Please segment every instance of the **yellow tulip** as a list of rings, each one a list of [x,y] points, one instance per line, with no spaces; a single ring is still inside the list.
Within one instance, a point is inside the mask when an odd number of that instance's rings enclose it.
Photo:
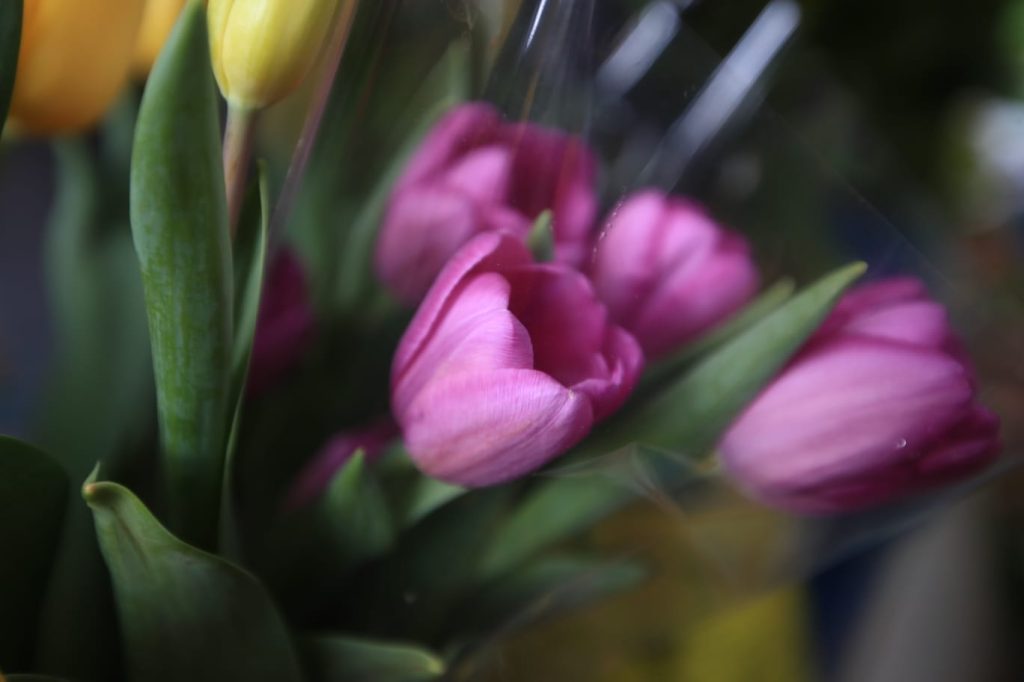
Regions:
[[[91,126],[103,115],[118,94],[128,75],[145,0],[25,0],[22,37],[11,109],[13,119],[21,129],[39,134],[75,132]]]
[[[222,93],[233,107],[248,110],[259,109],[280,100],[298,86],[315,63],[331,32],[338,7],[343,0],[208,0],[208,19],[213,69]]]
[[[133,72],[138,76],[143,77],[149,73],[158,55],[175,24],[180,13],[187,0],[147,0],[145,9],[137,37],[133,68]]]

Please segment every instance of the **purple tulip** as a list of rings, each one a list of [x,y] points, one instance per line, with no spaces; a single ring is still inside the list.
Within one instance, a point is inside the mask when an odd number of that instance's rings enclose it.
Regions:
[[[414,304],[421,299],[450,256],[476,234],[495,230],[524,240],[534,220],[546,210],[552,209],[557,258],[579,265],[585,256],[588,236],[597,208],[593,189],[596,165],[591,153],[578,139],[531,124],[507,124],[492,106],[474,102],[452,110],[430,132],[396,184],[385,211],[377,245],[376,266],[379,277],[405,303]]]
[[[918,280],[900,278],[866,285],[848,294],[782,374],[756,400],[730,429],[719,447],[726,468],[747,491],[764,502],[799,511],[817,513],[844,511],[872,505],[968,476],[989,464],[999,451],[998,418],[976,403],[973,373],[949,327],[944,307],[930,299]]]
[[[399,345],[392,368],[392,407],[411,457],[427,475],[466,486],[484,486],[504,482],[538,468],[582,439],[596,422],[615,411],[627,399],[643,366],[641,347],[630,334],[611,322],[584,275],[560,263],[534,263],[528,250],[518,240],[497,232],[476,236],[449,261],[426,296]]]
[[[610,217],[595,250],[590,272],[598,295],[608,307],[613,319],[635,335],[649,359],[662,356],[680,347],[730,316],[752,297],[758,287],[758,274],[744,238],[720,228],[698,205],[654,191],[644,191],[625,200]]]
[[[252,394],[261,393],[278,381],[294,366],[310,342],[314,325],[314,316],[309,297],[305,274],[297,257],[290,250],[282,249],[273,257],[266,275],[253,346],[247,390]]]

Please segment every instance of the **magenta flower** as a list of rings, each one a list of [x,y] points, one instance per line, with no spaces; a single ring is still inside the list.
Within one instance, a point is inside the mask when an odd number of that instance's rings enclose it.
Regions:
[[[616,322],[634,334],[649,359],[663,356],[687,343],[736,312],[757,291],[758,274],[744,239],[719,227],[700,207],[690,202],[649,190],[629,197],[611,215],[595,250],[590,272],[595,289]]]
[[[376,267],[381,280],[403,301],[415,305],[423,296],[450,256],[478,232],[498,231],[524,240],[534,220],[545,210],[552,209],[557,258],[579,265],[585,256],[588,233],[597,210],[593,186],[596,164],[589,150],[575,138],[530,124],[507,124],[490,104],[474,103],[460,106],[447,114],[428,135],[400,177],[387,204],[377,244]]]
[[[422,471],[439,479],[468,486],[484,486],[504,482],[538,468],[582,439],[596,422],[616,410],[630,394],[643,365],[642,351],[631,335],[612,323],[584,275],[560,263],[534,263],[529,252],[518,240],[500,233],[485,233],[471,240],[449,261],[426,296],[399,345],[392,368],[392,408],[410,454]]]
[[[309,298],[305,274],[297,257],[288,249],[281,249],[272,259],[266,275],[253,346],[248,383],[248,392],[257,394],[264,391],[278,381],[295,365],[310,342],[314,325],[314,315]]]
[[[903,495],[931,488],[974,473],[990,463],[999,451],[998,418],[976,403],[973,373],[950,329],[943,306],[929,299],[921,282],[910,279],[894,279],[864,286],[848,294],[785,371],[766,389],[729,430],[719,448],[727,470],[754,496],[768,503],[803,512],[837,512],[881,503]]]

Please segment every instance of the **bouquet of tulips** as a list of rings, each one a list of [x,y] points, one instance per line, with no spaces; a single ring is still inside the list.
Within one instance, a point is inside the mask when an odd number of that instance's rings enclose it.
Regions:
[[[858,282],[866,266],[852,263],[798,289],[789,279],[764,287],[749,243],[693,201],[653,187],[600,196],[601,156],[576,135],[482,98],[492,60],[477,30],[434,36],[413,78],[380,56],[381,32],[401,9],[411,26],[434,7],[338,0],[102,0],[5,0],[0,7],[0,112],[12,140],[52,135],[58,170],[47,251],[58,347],[54,379],[32,443],[0,437],[0,666],[9,680],[463,680],[485,672],[487,647],[498,635],[635,585],[646,577],[642,564],[576,547],[570,540],[643,495],[688,496],[723,475],[755,501],[799,514],[833,514],[883,505],[973,476],[991,464],[999,451],[998,419],[978,403],[971,365],[940,304],[913,277]],[[285,164],[267,141],[275,104],[300,87],[302,128]],[[384,89],[386,119],[363,97],[372,82]],[[535,22],[541,10],[523,2],[519,22]],[[145,88],[121,90],[133,66]]]

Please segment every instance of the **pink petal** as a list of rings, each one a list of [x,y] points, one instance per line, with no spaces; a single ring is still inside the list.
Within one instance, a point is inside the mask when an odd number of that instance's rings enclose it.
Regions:
[[[482,233],[473,238],[454,254],[437,277],[417,311],[398,346],[392,366],[392,385],[395,386],[411,364],[416,361],[416,357],[429,342],[438,325],[442,322],[454,295],[469,275],[478,269],[482,270],[511,268],[530,262],[531,256],[523,244],[511,237],[497,233]]]
[[[446,114],[432,129],[408,163],[403,174],[396,185],[396,191],[434,177],[457,159],[473,148],[490,143],[495,139],[502,125],[501,115],[492,106],[482,103],[469,103],[457,107]]]
[[[495,372],[454,374],[429,385],[409,407],[402,422],[407,448],[419,467],[429,475],[454,483],[469,486],[487,486],[511,480],[537,468],[577,443],[591,428],[593,417],[589,401],[583,396],[567,389],[543,373],[530,370],[500,370]]]
[[[502,276],[495,273],[484,273],[470,277],[460,289],[433,334],[430,342],[417,357],[395,381],[392,403],[394,412],[401,416],[429,382],[438,380],[449,374],[467,372],[485,373],[499,369],[531,369],[533,365],[533,352],[529,335],[524,327],[508,310],[509,284]]]
[[[726,466],[753,490],[795,490],[821,487],[826,483],[888,466],[892,461],[911,458],[929,443],[971,399],[971,386],[963,366],[942,353],[867,340],[838,342],[798,360],[755,401],[728,432],[720,447]]]
[[[606,309],[597,299],[586,277],[577,271],[555,264],[533,264],[507,271],[506,275],[512,284],[512,295],[508,307],[528,330],[534,346],[535,368],[554,377],[567,387],[595,374],[595,357],[600,355],[608,322]]]
[[[863,335],[874,338],[905,342],[909,344],[933,348],[943,348],[950,334],[948,318],[944,308],[937,303],[925,300],[902,302],[875,310],[867,310],[849,320],[842,328],[842,333]]]
[[[641,305],[636,306],[638,313],[629,327],[641,342],[648,356],[657,357],[672,352],[737,312],[756,292],[759,280],[757,271],[747,251],[745,243],[731,235],[724,235],[713,252],[693,256],[687,264],[672,271],[667,276]]]
[[[512,161],[511,152],[503,147],[492,145],[470,151],[464,156],[456,160],[445,174],[442,181],[447,186],[459,190],[482,205],[504,203],[508,192]]]
[[[379,234],[376,251],[376,266],[379,277],[406,303],[414,303],[420,299],[450,256],[479,229],[475,204],[471,198],[455,190],[432,186],[410,188],[395,195],[384,216]]]

